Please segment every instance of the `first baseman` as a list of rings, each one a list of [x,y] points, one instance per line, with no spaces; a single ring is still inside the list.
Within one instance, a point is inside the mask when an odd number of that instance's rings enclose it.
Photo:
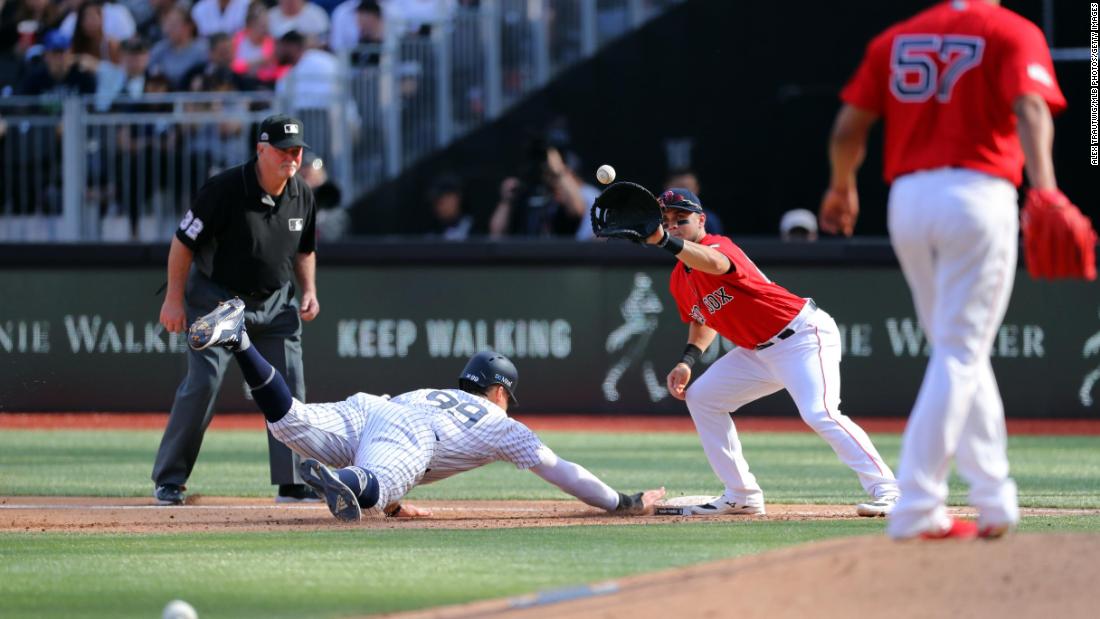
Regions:
[[[888,206],[888,230],[932,351],[921,388],[904,434],[899,471],[902,497],[889,519],[887,532],[892,538],[998,537],[1018,523],[1017,489],[1008,472],[1004,410],[988,354],[1007,307],[1016,270],[1018,238],[1017,187],[1024,162],[1033,191],[1057,192],[1051,153],[1053,134],[1052,114],[1066,107],[1042,33],[1035,25],[992,1],[955,1],[941,3],[891,27],[871,41],[861,64],[841,95],[844,104],[837,116],[830,145],[832,180],[819,211],[823,230],[851,235],[858,212],[855,174],[863,158],[868,130],[879,117],[885,118],[884,176],[892,184]],[[970,486],[969,502],[979,510],[978,523],[950,518],[945,507],[951,457]]]
[[[586,503],[614,513],[639,514],[647,512],[664,494],[664,488],[628,495],[615,491],[585,468],[559,457],[523,424],[506,416],[514,397],[519,374],[510,360],[490,350],[473,355],[459,376],[459,389],[421,389],[389,398],[359,393],[339,403],[305,404],[292,398],[286,382],[252,345],[244,325],[244,303],[235,299],[221,303],[213,312],[198,319],[191,327],[188,343],[197,350],[219,347],[232,351],[272,434],[304,458],[300,471],[304,480],[325,498],[333,515],[342,520],[359,520],[363,509],[377,508],[389,515],[430,515],[399,501],[415,485],[435,482],[495,461],[505,461],[532,472]]]
[[[694,514],[764,514],[764,495],[747,463],[730,413],[750,402],[786,388],[804,421],[829,443],[843,463],[853,470],[872,500],[856,506],[862,516],[882,516],[890,512],[899,496],[894,475],[865,432],[839,410],[841,344],[834,320],[811,299],[799,297],[769,280],[730,238],[705,232],[706,216],[697,196],[684,188],[672,188],[659,197],[664,224],[645,240],[674,254],[679,260],[671,275],[670,288],[683,321],[689,324],[688,343],[683,357],[667,376],[667,388],[674,397],[685,399],[711,467],[725,485],[724,495],[717,501],[692,508]],[[687,389],[693,366],[719,333],[739,346],[720,358]]]

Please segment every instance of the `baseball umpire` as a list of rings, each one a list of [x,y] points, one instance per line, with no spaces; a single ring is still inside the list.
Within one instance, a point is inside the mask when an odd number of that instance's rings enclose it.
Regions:
[[[189,323],[214,309],[224,298],[239,297],[245,304],[244,316],[257,348],[276,366],[301,402],[305,397],[301,342],[301,322],[314,320],[319,311],[315,281],[315,202],[310,188],[296,176],[306,145],[301,121],[284,115],[274,115],[262,121],[254,158],[208,179],[182,220],[169,249],[167,294],[160,312],[160,321],[169,332],[183,332]],[[177,391],[152,472],[158,504],[174,505],[183,504],[185,484],[195,464],[206,428],[212,419],[214,402],[231,355],[225,349],[188,350],[188,371]],[[291,451],[268,434],[271,481],[279,486],[277,502],[318,499],[297,474],[297,459]]]

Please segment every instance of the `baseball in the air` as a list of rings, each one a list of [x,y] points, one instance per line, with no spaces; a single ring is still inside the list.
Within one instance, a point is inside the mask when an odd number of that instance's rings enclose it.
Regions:
[[[596,172],[597,180],[602,184],[609,184],[614,181],[616,174],[614,168],[610,165],[604,164],[599,167]]]
[[[194,607],[185,601],[176,599],[169,602],[165,607],[162,614],[162,619],[197,619],[198,615]]]

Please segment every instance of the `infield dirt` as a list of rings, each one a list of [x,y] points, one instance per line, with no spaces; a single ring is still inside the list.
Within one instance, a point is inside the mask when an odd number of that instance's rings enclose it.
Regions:
[[[750,556],[631,577],[576,590],[433,609],[399,616],[406,619],[488,617],[666,618],[672,616],[753,618],[860,617],[888,614],[892,617],[1095,617],[1095,582],[1100,573],[1100,535],[1066,534],[1014,535],[995,541],[892,542],[881,535],[832,540]],[[274,505],[271,499],[191,496],[183,507],[153,506],[153,498],[53,497],[14,496],[0,498],[0,531],[17,532],[116,533],[191,533],[338,529],[346,527],[385,529],[480,529],[557,526],[644,525],[693,520],[685,517],[614,517],[571,501],[416,501],[416,505],[434,510],[432,518],[416,519],[370,517],[352,524],[335,521],[323,504]],[[704,517],[705,522],[759,520],[828,520],[857,518],[851,505],[768,505],[768,515]],[[1026,509],[1024,515],[1100,515],[1100,510]],[[954,509],[956,515],[974,515],[969,509]]]

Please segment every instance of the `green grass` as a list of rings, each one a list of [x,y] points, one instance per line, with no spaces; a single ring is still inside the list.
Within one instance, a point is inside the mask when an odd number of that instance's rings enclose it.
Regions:
[[[169,599],[182,598],[194,604],[203,619],[222,617],[329,617],[397,611],[527,593],[724,558],[753,554],[789,545],[839,537],[881,533],[882,520],[849,520],[845,521],[694,523],[494,530],[346,530],[309,533],[274,533],[182,535],[88,535],[0,534],[4,560],[0,565],[0,617],[154,617]],[[1046,517],[1026,519],[1023,531],[1066,532],[1097,531],[1100,522],[1090,517]]]
[[[832,521],[648,522],[642,525],[556,527],[500,530],[342,529],[311,532],[204,533],[136,535],[73,533],[0,533],[0,617],[153,617],[169,599],[182,598],[196,605],[202,617],[333,617],[405,610],[537,591],[763,551],[822,539],[883,533],[883,520]],[[150,496],[149,476],[160,432],[3,431],[0,435],[0,495]],[[563,457],[580,462],[616,487],[628,491],[665,484],[673,495],[710,494],[720,490],[693,434],[543,433],[543,439]],[[743,436],[747,456],[771,503],[854,503],[863,496],[855,476],[839,463],[827,445],[813,434],[750,433]],[[1100,508],[1100,437],[1017,437],[1010,440],[1010,457],[1024,507]],[[189,486],[204,495],[271,496],[262,432],[210,432]],[[567,498],[532,474],[497,463],[412,492],[420,499]],[[1026,517],[1020,528],[1026,532],[1099,532],[1100,515]],[[886,434],[872,437],[888,461],[896,464],[900,437]],[[965,488],[953,481],[952,503],[965,503]]]
[[[149,479],[160,431],[6,431],[0,434],[0,495],[149,496],[152,484]],[[542,439],[563,457],[579,462],[616,487],[628,491],[665,484],[671,495],[715,494],[722,489],[708,466],[695,434],[546,433]],[[824,442],[812,433],[747,433],[743,438],[747,457],[770,503],[852,503],[864,496],[854,475],[842,465]],[[1011,471],[1019,486],[1021,505],[1028,507],[1100,508],[1096,482],[1100,477],[1100,437],[1013,436],[1010,440]],[[258,431],[225,431],[208,433],[189,487],[192,491],[215,496],[271,496],[264,436]],[[414,491],[410,497],[437,499],[536,499],[565,498],[561,492],[532,475],[500,462]],[[901,437],[893,434],[875,434],[872,439],[889,463],[895,466]],[[953,477],[951,503],[965,504],[965,485]]]

